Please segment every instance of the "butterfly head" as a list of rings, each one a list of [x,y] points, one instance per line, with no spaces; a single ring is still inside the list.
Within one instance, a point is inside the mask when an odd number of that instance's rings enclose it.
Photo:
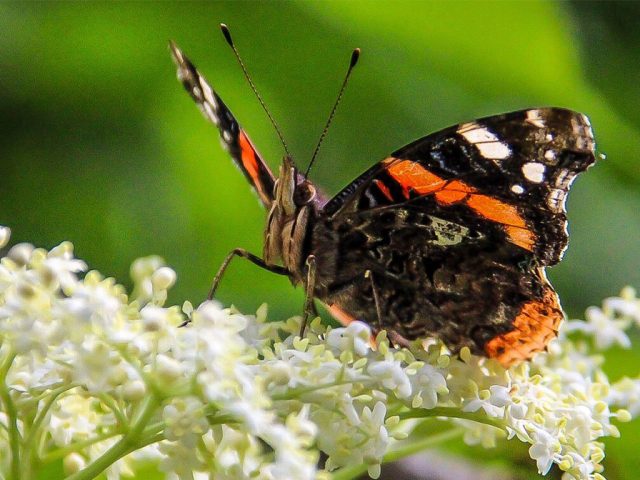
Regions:
[[[279,176],[274,186],[274,198],[285,216],[293,216],[300,208],[311,204],[316,197],[316,189],[312,183],[304,176],[299,172],[292,159],[289,155],[284,155]]]

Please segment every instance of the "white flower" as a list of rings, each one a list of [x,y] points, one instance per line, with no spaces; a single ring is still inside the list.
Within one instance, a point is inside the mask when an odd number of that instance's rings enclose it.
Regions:
[[[86,465],[86,459],[81,455],[75,452],[72,452],[64,458],[63,462],[63,466],[64,470],[67,475],[71,475],[78,472],[83,469]]]
[[[0,226],[0,248],[4,248],[9,242],[11,234],[11,229],[7,227],[3,226]]]
[[[408,376],[402,366],[403,363],[390,357],[382,361],[374,362],[370,363],[366,371],[370,375],[385,388],[392,391],[398,398],[407,398],[411,395],[412,391],[411,383]]]
[[[592,336],[598,349],[606,349],[616,344],[624,348],[629,348],[631,345],[631,341],[623,329],[624,325],[621,321],[612,318],[604,313],[603,310],[597,307],[589,307],[586,311],[586,322],[578,321],[570,321],[566,327],[567,332],[576,331],[581,331]]]
[[[175,284],[177,276],[174,270],[168,267],[159,267],[156,271],[152,273],[151,278],[152,285],[155,290],[166,290],[170,288]]]
[[[462,410],[465,412],[475,412],[480,409],[484,410],[489,417],[502,417],[504,414],[504,407],[511,402],[508,388],[500,385],[491,385],[488,390],[481,390],[476,393],[475,398],[468,400]]]
[[[536,461],[538,472],[542,475],[546,475],[555,461],[557,460],[561,449],[560,443],[550,434],[543,430],[538,430],[532,433],[533,444],[529,449],[529,455]]]
[[[353,351],[356,355],[361,356],[366,355],[370,348],[371,330],[367,324],[359,321],[353,321],[346,327],[332,329],[327,336],[327,344],[339,351]]]
[[[78,395],[65,395],[56,403],[55,407],[51,412],[51,416],[48,427],[48,431],[55,443],[59,446],[65,446],[75,441],[89,439],[100,427],[100,419],[103,423],[105,419],[95,408],[95,401],[90,398],[84,398]],[[113,422],[112,417],[108,421]]]
[[[369,475],[379,473],[379,465],[385,452],[389,445],[390,439],[385,423],[386,407],[383,402],[376,402],[372,410],[367,405],[360,411],[358,424],[356,429],[338,421],[340,419],[330,416],[319,424],[321,428],[317,439],[319,445],[323,451],[329,454],[328,468],[332,469],[338,466],[366,463],[370,466]],[[321,427],[325,426],[329,427],[325,432]]]
[[[165,437],[169,440],[178,440],[182,437],[189,435],[201,436],[209,429],[205,415],[205,405],[196,397],[190,396],[177,398],[164,407],[162,415],[166,425],[165,432]]]
[[[608,298],[603,302],[604,310],[609,311],[621,317],[627,317],[633,319],[640,327],[640,299],[636,298],[636,293],[634,289],[630,287],[627,287],[622,290],[620,297],[612,297]]]
[[[76,284],[77,279],[76,274],[80,272],[86,271],[87,267],[86,263],[73,257],[73,245],[69,242],[64,242],[49,252],[40,270],[46,275],[45,282],[52,280],[57,281],[63,289],[67,289]]]
[[[11,260],[19,266],[23,266],[27,265],[30,261],[35,248],[34,246],[28,243],[20,243],[15,245],[11,248],[7,254],[7,258]]]
[[[611,386],[610,394],[608,399],[608,403],[615,406],[623,408],[629,411],[633,417],[640,415],[640,379],[632,379],[625,377]]]
[[[444,395],[448,393],[446,379],[438,369],[428,364],[421,367],[415,374],[411,376],[412,389],[414,393],[412,404],[414,408],[423,407],[421,408],[431,409],[437,406],[438,394]]]

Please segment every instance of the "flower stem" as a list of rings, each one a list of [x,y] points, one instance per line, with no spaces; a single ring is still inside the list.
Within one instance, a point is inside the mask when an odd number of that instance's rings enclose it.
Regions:
[[[401,420],[421,418],[443,417],[452,418],[457,418],[471,421],[495,427],[504,431],[503,425],[498,421],[474,412],[465,412],[453,407],[437,407],[432,409],[414,409],[398,414]]]
[[[64,447],[53,450],[41,457],[42,463],[46,464],[64,457],[70,453],[82,450],[96,443],[101,442],[110,438],[121,435],[119,432],[108,432],[85,440],[70,444]]]
[[[280,394],[275,394],[271,395],[272,400],[277,401],[292,400],[300,397],[303,395],[321,390],[343,385],[357,383],[367,379],[359,379],[355,378],[355,379],[336,381],[309,387],[293,388]]]
[[[415,441],[404,442],[397,448],[390,450],[383,458],[383,463],[393,462],[417,453],[457,437],[463,434],[463,429],[459,428],[452,428],[452,429]],[[366,472],[369,466],[368,464],[359,464],[361,465],[343,467],[332,474],[332,480],[351,480],[359,477]]]
[[[15,357],[15,353],[8,351],[0,366],[0,399],[3,403],[5,412],[7,416],[7,420],[11,457],[11,464],[8,478],[18,480],[21,476],[20,438],[17,421],[17,411],[6,384],[6,377],[13,361]]]
[[[61,386],[49,392],[48,396],[42,396],[40,400],[46,399],[35,417],[28,430],[28,433],[24,442],[23,453],[23,460],[30,462],[30,466],[35,469],[38,464],[39,460],[36,452],[40,436],[42,432],[41,425],[47,417],[51,408],[58,397],[65,392],[76,387],[78,385],[72,384]]]
[[[156,395],[149,395],[145,400],[136,413],[130,428],[127,433],[102,455],[82,470],[68,477],[67,480],[92,480],[118,460],[139,447],[141,437],[148,422],[155,412],[160,402]]]

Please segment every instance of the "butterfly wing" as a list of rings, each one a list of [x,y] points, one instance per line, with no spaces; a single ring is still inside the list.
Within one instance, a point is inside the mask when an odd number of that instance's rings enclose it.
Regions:
[[[567,244],[565,198],[573,178],[595,161],[593,136],[586,116],[563,109],[545,108],[508,113],[452,127],[412,142],[366,172],[325,205],[322,218],[316,225],[314,250],[325,301],[352,316],[376,325],[377,319],[373,293],[375,287],[382,313],[383,326],[409,339],[436,334],[455,350],[467,345],[475,352],[494,357],[506,364],[532,356],[532,352],[542,349],[554,335],[563,316],[556,294],[544,275],[544,266],[558,263]],[[371,271],[374,283],[364,278],[367,270]]]
[[[580,113],[558,108],[542,108],[514,112],[485,118],[452,127],[420,139],[400,149],[364,174],[335,196],[325,207],[326,214],[333,217],[337,212],[358,211],[404,203],[423,196],[432,196],[439,206],[464,205],[477,215],[501,225],[509,241],[533,253],[540,265],[553,265],[560,261],[568,242],[565,201],[569,188],[576,176],[595,162],[593,136],[588,118]]]
[[[246,133],[240,126],[232,113],[191,62],[175,44],[171,43],[170,48],[177,70],[178,77],[192,97],[206,118],[218,127],[223,147],[229,152],[233,159],[257,193],[262,203],[268,208],[273,201],[273,188],[275,181],[274,176],[253,145]]]

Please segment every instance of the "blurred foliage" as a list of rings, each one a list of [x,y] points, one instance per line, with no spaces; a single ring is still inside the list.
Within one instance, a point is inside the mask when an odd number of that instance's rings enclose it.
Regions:
[[[238,246],[261,253],[264,213],[219,144],[216,130],[204,120],[176,81],[166,42],[173,38],[202,70],[246,128],[263,155],[276,170],[283,151],[216,27],[219,22],[227,23],[260,91],[280,124],[299,164],[306,165],[341,81],[352,47],[361,46],[363,55],[311,177],[331,195],[373,163],[409,141],[446,126],[477,117],[534,106],[557,105],[585,112],[591,117],[599,148],[608,157],[576,182],[568,203],[572,241],[564,262],[549,273],[570,316],[579,316],[585,307],[615,293],[625,284],[640,285],[637,253],[640,249],[640,98],[638,94],[640,31],[637,27],[640,3],[592,2],[338,2],[321,2],[0,3],[0,132],[0,222],[14,229],[13,241],[28,241],[48,247],[67,239],[73,241],[79,255],[103,272],[124,280],[133,258],[159,253],[177,270],[179,281],[171,301],[204,299],[213,274],[228,251]],[[268,301],[275,317],[291,316],[301,311],[302,295],[284,280],[239,261],[232,266],[220,290],[220,298],[251,312],[262,301]],[[620,478],[640,467],[624,441],[612,442],[607,466]],[[638,353],[625,353],[625,362],[638,365]]]

